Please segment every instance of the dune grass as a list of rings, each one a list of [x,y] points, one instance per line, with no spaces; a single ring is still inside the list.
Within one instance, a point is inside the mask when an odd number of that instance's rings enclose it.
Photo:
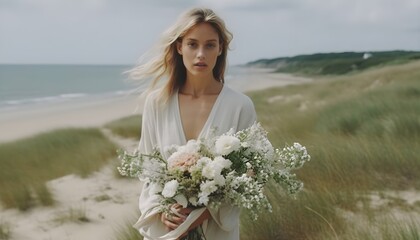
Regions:
[[[259,119],[268,130],[270,138],[274,145],[281,146],[286,143],[300,142],[308,147],[313,160],[296,173],[305,183],[305,191],[299,195],[296,200],[289,200],[281,192],[271,189],[266,190],[270,195],[274,210],[273,214],[265,214],[256,222],[251,222],[245,214],[242,220],[242,239],[327,239],[339,239],[352,229],[348,225],[342,210],[367,216],[375,214],[368,200],[369,193],[373,191],[420,189],[420,181],[417,177],[420,167],[420,61],[412,63],[367,71],[362,73],[340,77],[320,79],[312,83],[251,93],[257,110]],[[392,236],[405,235],[404,239],[416,239],[420,230],[419,225],[401,223]],[[386,225],[379,225],[374,227],[380,236],[386,235],[381,227]],[[347,239],[380,239],[371,235],[375,232],[371,228],[369,237]],[[280,99],[276,101],[267,101],[271,99]],[[362,236],[368,233],[361,231]]]
[[[130,116],[119,119],[106,124],[104,127],[111,130],[111,132],[122,137],[129,138],[136,138],[136,139],[140,136],[141,130],[141,116],[139,115],[132,115],[134,116]]]
[[[296,173],[305,184],[305,190],[292,199],[275,186],[270,186],[265,190],[273,207],[273,213],[262,213],[257,221],[253,221],[245,211],[241,216],[241,240],[276,239],[343,240],[394,239],[414,240],[419,239],[420,227],[416,219],[410,221],[395,219],[390,209],[408,215],[413,213],[420,217],[420,209],[416,203],[410,205],[403,199],[392,199],[383,192],[390,191],[411,190],[420,191],[420,181],[417,177],[420,167],[420,61],[370,70],[364,72],[337,77],[325,77],[311,83],[271,89],[249,93],[256,107],[258,119],[268,131],[270,139],[275,146],[282,147],[286,143],[300,142],[307,147],[313,159]],[[372,193],[378,193],[390,203],[378,208],[377,203],[372,198]],[[135,237],[123,237],[117,239],[126,240],[135,239]],[[118,236],[124,236],[121,231]]]
[[[71,207],[65,210],[62,210],[56,213],[53,219],[53,222],[57,223],[60,225],[70,222],[77,223],[86,223],[91,221],[92,220],[88,217],[86,209],[83,207]]]
[[[6,143],[0,144],[0,199],[3,206],[7,208],[17,208],[21,210],[26,210],[37,204],[46,205],[52,205],[54,202],[53,197],[46,185],[46,181],[54,179],[65,175],[74,173],[84,177],[103,166],[108,160],[116,155],[115,151],[116,146],[112,143],[97,129],[91,128],[85,129],[63,129],[41,134],[28,138]]]
[[[9,222],[4,221],[0,219],[0,240],[7,240],[11,239],[12,234],[11,230],[11,226]]]
[[[131,217],[122,224],[120,225],[115,229],[114,240],[143,240],[143,238],[138,231],[133,226],[132,228],[133,223],[135,223],[138,218],[137,216],[132,216],[134,217]]]

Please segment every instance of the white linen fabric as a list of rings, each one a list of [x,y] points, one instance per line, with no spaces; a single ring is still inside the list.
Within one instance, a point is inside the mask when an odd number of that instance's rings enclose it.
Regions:
[[[152,92],[146,97],[142,120],[142,128],[140,141],[138,149],[140,153],[151,153],[154,147],[160,149],[163,156],[167,159],[169,154],[164,150],[173,145],[183,145],[187,143],[182,124],[180,115],[178,99],[178,91],[170,97],[168,102],[164,105],[158,101],[161,89]],[[256,120],[256,114],[254,106],[250,98],[245,95],[230,88],[225,84],[222,89],[217,98],[198,138],[206,138],[214,128],[218,136],[232,129],[235,131],[239,131],[252,125]],[[187,220],[176,229],[169,232],[165,229],[165,225],[160,221],[159,212],[159,197],[151,191],[152,184],[145,182],[139,200],[139,207],[141,214],[140,218],[134,226],[143,235],[145,240],[169,240],[176,239],[204,212],[205,208],[196,209],[188,216]],[[205,236],[207,240],[239,240],[239,216],[240,212],[238,208],[228,205],[223,205],[217,209],[208,208],[212,218],[205,221],[202,225]]]

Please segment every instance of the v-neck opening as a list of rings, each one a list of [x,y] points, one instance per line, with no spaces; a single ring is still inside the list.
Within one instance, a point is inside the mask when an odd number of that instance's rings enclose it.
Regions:
[[[215,112],[219,104],[222,95],[225,89],[225,85],[223,83],[222,88],[217,97],[205,122],[197,137],[197,139],[201,138],[201,136],[206,128],[208,127],[207,125],[213,120]],[[185,144],[186,144],[188,140],[187,139],[183,125],[183,124],[180,111],[179,98],[179,88],[176,92],[175,96],[175,100],[177,115],[177,124],[182,136],[184,143]]]

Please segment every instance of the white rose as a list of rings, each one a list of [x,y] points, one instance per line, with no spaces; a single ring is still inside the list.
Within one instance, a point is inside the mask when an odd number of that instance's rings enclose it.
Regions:
[[[180,184],[176,181],[178,180],[172,180],[166,183],[165,184],[162,192],[162,196],[164,196],[166,198],[171,198],[176,195],[175,194],[179,185]]]
[[[217,189],[217,187],[215,181],[208,181],[201,183],[200,188],[201,192],[205,195],[208,195],[216,191]]]
[[[214,164],[207,164],[207,165],[203,167],[202,172],[202,176],[207,178],[209,179],[213,179],[215,175],[216,172],[214,171],[216,170],[213,165]]]
[[[197,162],[196,166],[200,168],[201,168],[211,163],[213,161],[209,158],[207,157],[204,157],[200,158]]]
[[[230,166],[232,165],[232,162],[229,160],[219,156],[214,159],[214,164],[218,166],[222,169],[226,169],[231,167]]]
[[[233,136],[222,136],[216,140],[215,147],[216,153],[220,154],[221,155],[227,155],[232,152],[237,150],[240,148],[241,144],[239,139]]]
[[[186,145],[182,146],[179,147],[178,151],[183,152],[192,153],[196,153],[198,152],[200,148],[200,143],[202,143],[198,140],[191,139],[193,140],[189,140]]]
[[[199,204],[203,204],[203,205],[207,206],[209,200],[208,195],[202,195],[201,197],[200,195],[198,202]]]

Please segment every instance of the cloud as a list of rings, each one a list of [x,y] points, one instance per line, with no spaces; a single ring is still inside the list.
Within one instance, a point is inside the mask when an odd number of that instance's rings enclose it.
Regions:
[[[0,62],[85,62],[130,63],[153,45],[163,31],[173,23],[180,13],[191,7],[200,6],[212,8],[226,21],[228,28],[234,33],[233,50],[229,56],[233,63],[239,63],[265,57],[272,57],[322,51],[333,51],[381,48],[385,49],[402,48],[420,49],[419,31],[420,27],[420,1],[414,0],[278,0],[87,0],[0,0]]]

